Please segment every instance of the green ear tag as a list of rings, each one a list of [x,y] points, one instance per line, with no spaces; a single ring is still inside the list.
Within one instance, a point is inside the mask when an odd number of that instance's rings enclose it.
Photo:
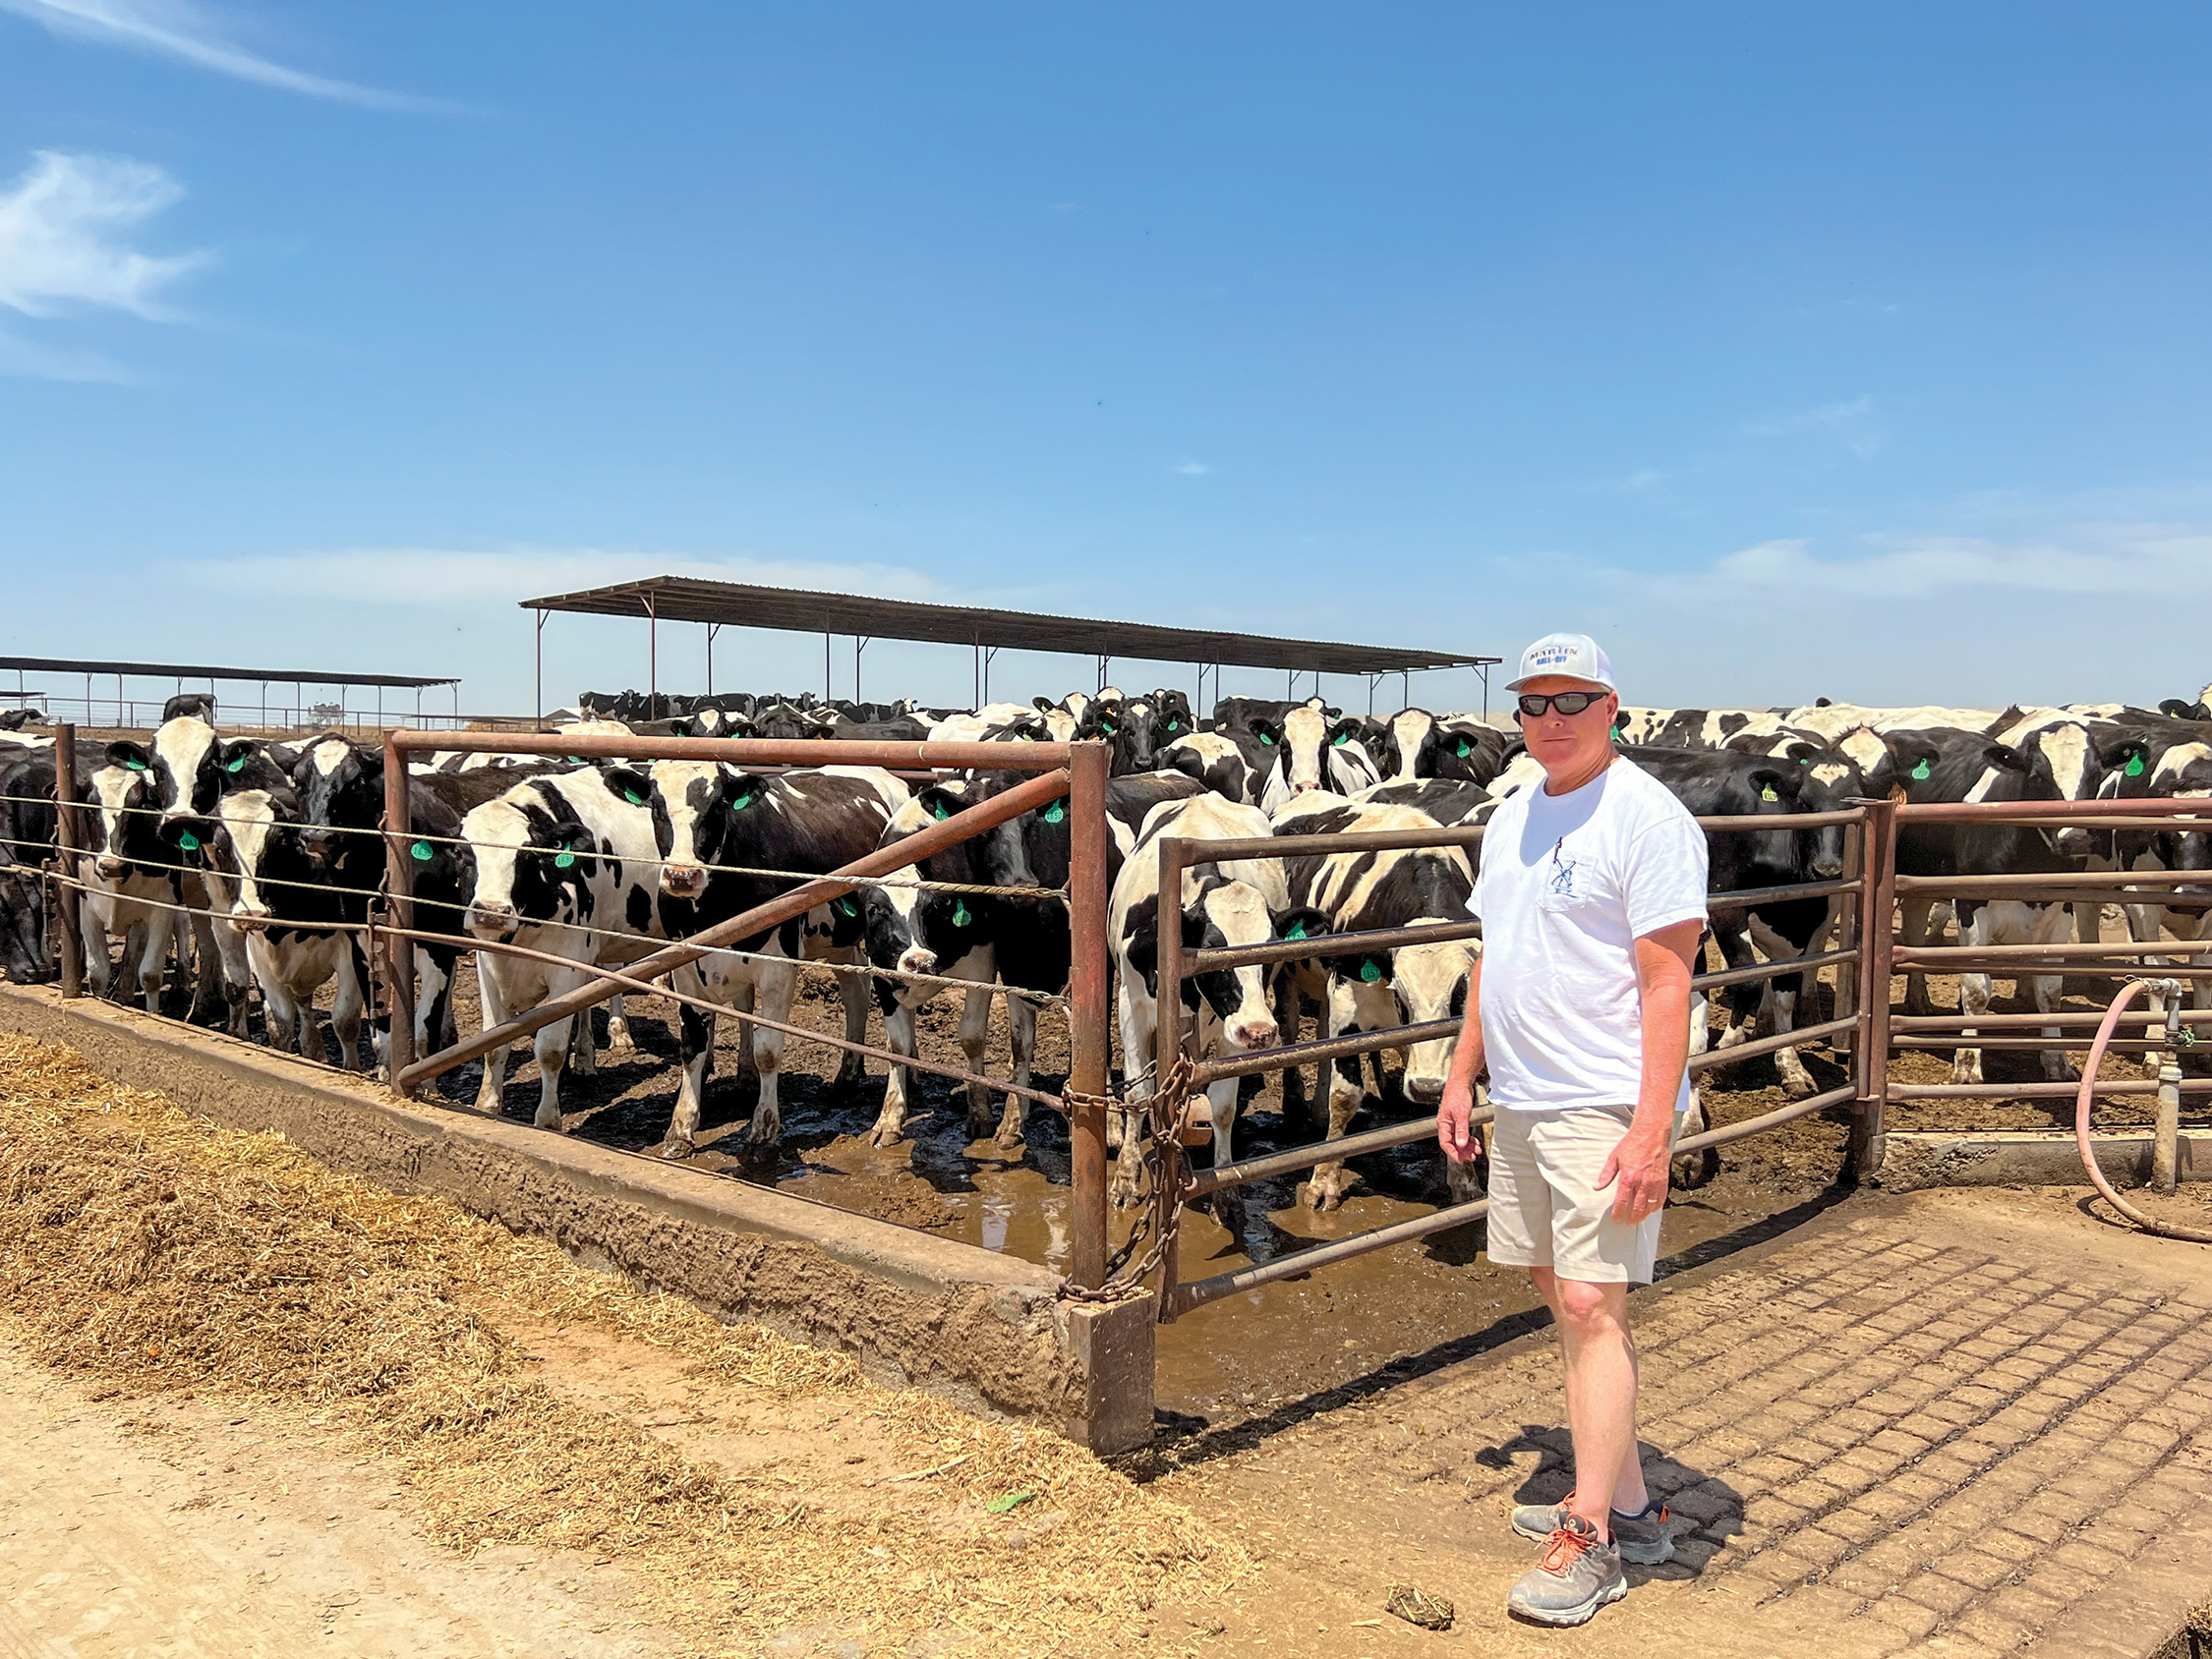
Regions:
[[[226,771],[235,774],[243,772],[248,757],[242,754],[226,763]]]
[[[1800,766],[1809,768],[1814,764],[1812,757],[1800,757],[1799,762]]]
[[[577,856],[573,851],[564,850],[557,854],[553,862],[556,868],[565,869],[573,867]]]
[[[1926,780],[1931,774],[1932,767],[1930,761],[1923,758],[1913,769],[1910,775],[1917,780]]]
[[[1165,722],[1164,730],[1170,733],[1180,730],[1180,721],[1171,719]]]
[[[1772,803],[1778,801],[1778,796],[1775,788],[1770,785],[1762,787],[1761,798],[1764,802]]]
[[[420,862],[432,862],[435,856],[435,852],[430,842],[426,840],[416,840],[410,849],[411,857]]]
[[[1342,746],[1346,744],[1350,741],[1350,732],[1345,732],[1336,736],[1333,741],[1336,746]]]
[[[2125,775],[2131,777],[2137,777],[2142,775],[2145,770],[2145,759],[2139,751],[2131,755],[2125,770]]]
[[[941,800],[935,800],[929,803],[933,816],[938,820],[942,821],[947,819],[952,815],[949,807]]]
[[[1456,755],[1460,758],[1466,758],[1472,754],[1473,746],[1469,741],[1463,738],[1458,741],[1456,748]],[[1618,736],[1617,726],[1614,730],[1614,736]]]
[[[1362,982],[1372,983],[1379,981],[1383,977],[1380,965],[1370,958],[1363,961],[1360,971]]]
[[[1293,925],[1286,933],[1284,937],[1290,940],[1302,940],[1308,937],[1306,923],[1302,921]]]
[[[633,806],[642,806],[646,804],[645,798],[633,790],[625,789],[623,793],[624,799]]]
[[[732,810],[742,810],[750,805],[754,798],[753,794],[749,792],[736,798],[732,803]]]
[[[127,759],[124,763],[127,770],[143,772],[148,770],[147,766],[143,760],[133,757]]]
[[[1043,816],[1045,822],[1056,825],[1063,822],[1067,816],[1065,802],[1056,800],[1045,809]]]
[[[847,896],[834,900],[833,908],[839,913],[848,917],[856,915],[856,907],[851,897]]]
[[[690,736],[690,729],[688,725],[680,723],[671,723],[671,734],[680,737]]]
[[[1277,740],[1271,735],[1262,731],[1259,735],[1261,743],[1269,746],[1273,746]]]
[[[180,833],[180,844],[184,851],[190,852],[200,850],[202,844],[196,835],[188,830]]]
[[[957,902],[953,920],[955,926],[963,928],[970,925],[972,918],[963,902]]]

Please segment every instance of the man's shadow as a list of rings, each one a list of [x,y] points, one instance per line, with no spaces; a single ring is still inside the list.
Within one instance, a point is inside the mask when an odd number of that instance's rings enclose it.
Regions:
[[[1668,1528],[1675,1547],[1671,1561],[1653,1567],[1623,1564],[1632,1583],[1662,1579],[1697,1579],[1729,1539],[1743,1532],[1743,1497],[1725,1483],[1672,1458],[1648,1441],[1638,1443],[1648,1489],[1669,1512]],[[1548,1505],[1562,1502],[1574,1488],[1570,1433],[1565,1426],[1523,1424],[1519,1435],[1476,1453],[1476,1461],[1496,1470],[1511,1467],[1516,1455],[1536,1453],[1538,1461],[1512,1493],[1515,1504]]]

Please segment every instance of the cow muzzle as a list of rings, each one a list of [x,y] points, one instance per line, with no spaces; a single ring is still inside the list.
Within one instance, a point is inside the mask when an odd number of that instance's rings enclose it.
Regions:
[[[677,898],[695,898],[703,892],[708,881],[708,873],[702,866],[688,864],[668,864],[663,867],[659,879],[660,889],[667,896]]]
[[[511,904],[480,900],[472,902],[467,914],[467,924],[472,932],[498,937],[503,937],[514,932],[517,925],[517,913]]]
[[[94,860],[94,871],[101,880],[112,881],[119,880],[127,873],[128,864],[120,858],[109,855],[102,855]]]
[[[898,962],[899,971],[909,974],[932,974],[937,971],[938,959],[936,953],[924,948],[914,947],[902,952]]]
[[[1280,1029],[1270,1016],[1240,1015],[1226,1022],[1226,1033],[1231,1046],[1240,1050],[1254,1050],[1272,1047],[1277,1041]]]
[[[1403,1088],[1407,1099],[1419,1105],[1429,1106],[1440,1104],[1445,1088],[1445,1078],[1441,1075],[1415,1074],[1409,1071],[1403,1078]]]
[[[243,933],[255,934],[266,931],[273,919],[272,914],[265,905],[255,902],[242,902],[233,909],[231,921]]]

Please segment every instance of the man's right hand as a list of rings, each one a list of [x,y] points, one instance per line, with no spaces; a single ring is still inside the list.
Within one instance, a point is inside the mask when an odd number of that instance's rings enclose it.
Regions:
[[[1438,1142],[1444,1154],[1455,1162],[1468,1164],[1481,1156],[1481,1139],[1470,1122],[1474,1102],[1474,1086],[1472,1080],[1462,1080],[1455,1076],[1447,1081],[1438,1114]]]

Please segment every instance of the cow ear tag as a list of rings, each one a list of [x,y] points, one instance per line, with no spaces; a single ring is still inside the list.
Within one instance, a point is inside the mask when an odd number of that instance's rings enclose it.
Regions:
[[[180,831],[180,844],[184,851],[190,852],[200,850],[202,844],[196,835],[189,830]]]
[[[247,756],[241,754],[226,763],[226,771],[234,774],[242,772],[246,764]]]
[[[411,857],[420,862],[431,862],[436,857],[431,843],[426,840],[416,840],[410,848]]]
[[[633,806],[642,806],[646,804],[644,797],[633,790],[626,789],[623,791],[624,799]]]
[[[968,927],[973,919],[963,902],[957,902],[953,918],[954,925],[958,927]]]
[[[1058,825],[1066,819],[1066,808],[1064,802],[1056,800],[1045,809],[1043,816],[1045,823]]]
[[[556,868],[565,869],[573,867],[576,862],[576,854],[571,850],[563,850],[557,854],[553,862]]]
[[[1765,802],[1773,803],[1778,800],[1777,791],[1771,785],[1763,786],[1761,793],[1761,799]]]
[[[1926,780],[1931,774],[1932,768],[1930,761],[1925,758],[1918,762],[1912,771],[1911,775],[1915,780]]]
[[[849,917],[856,913],[854,902],[848,895],[835,900],[833,907],[841,914]]]
[[[140,759],[133,757],[127,759],[124,763],[127,770],[143,772],[148,770],[146,763]]]
[[[1364,983],[1372,983],[1379,981],[1382,977],[1382,969],[1372,958],[1363,961],[1359,975]]]
[[[736,798],[732,804],[732,810],[741,810],[749,806],[754,798],[753,794],[749,792]]]
[[[1467,740],[1463,738],[1457,742],[1456,753],[1459,758],[1467,758],[1472,752],[1472,744]],[[1617,726],[1614,730],[1614,737],[1618,736]]]
[[[1286,933],[1284,937],[1290,940],[1302,940],[1308,937],[1305,923],[1301,921],[1292,926]]]
[[[947,819],[952,815],[949,807],[941,800],[934,800],[929,804],[933,815],[939,822]]]
[[[1261,732],[1259,735],[1260,740],[1264,745],[1273,746],[1276,740],[1273,736],[1265,732]]]
[[[2131,777],[2137,777],[2142,775],[2145,770],[2145,763],[2143,755],[2139,751],[2131,755],[2125,770],[2125,775]]]

